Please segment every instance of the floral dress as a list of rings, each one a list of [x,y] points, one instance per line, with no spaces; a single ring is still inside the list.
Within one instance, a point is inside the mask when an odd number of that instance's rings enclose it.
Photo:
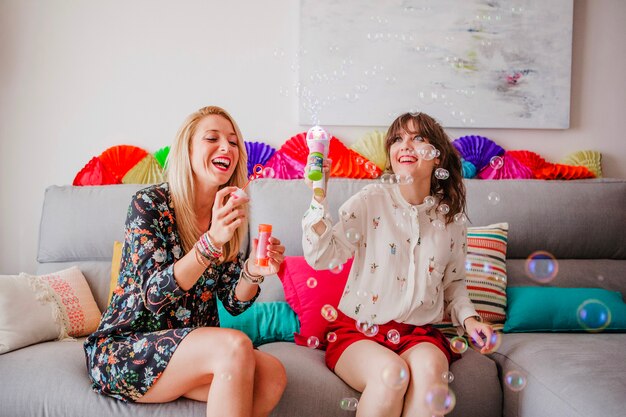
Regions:
[[[210,266],[188,292],[181,289],[174,278],[173,263],[184,255],[177,228],[168,184],[164,183],[146,188],[137,192],[131,201],[125,227],[125,238],[117,287],[96,331],[86,339],[84,346],[88,370],[94,391],[126,401],[134,401],[143,396],[164,371],[174,352],[185,336],[197,327],[220,326],[215,296],[219,297],[227,311],[234,315],[242,313],[254,302],[259,293],[251,300],[243,302],[236,298],[235,291],[243,263],[242,257],[238,256],[236,261]]]

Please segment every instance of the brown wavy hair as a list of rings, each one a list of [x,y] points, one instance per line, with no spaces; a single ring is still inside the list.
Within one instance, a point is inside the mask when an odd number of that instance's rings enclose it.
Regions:
[[[435,168],[431,175],[431,184],[430,193],[437,196],[450,207],[450,211],[445,215],[446,223],[451,223],[455,215],[466,211],[466,190],[463,182],[461,158],[456,148],[452,145],[449,137],[438,122],[429,115],[422,113],[404,113],[395,119],[388,129],[385,139],[386,163],[386,171],[393,172],[390,161],[390,148],[395,137],[403,132],[408,132],[422,136],[440,152],[439,163],[436,168],[445,168],[449,173],[449,178],[445,180],[440,180],[435,177]],[[409,131],[411,120],[417,128],[417,132]]]

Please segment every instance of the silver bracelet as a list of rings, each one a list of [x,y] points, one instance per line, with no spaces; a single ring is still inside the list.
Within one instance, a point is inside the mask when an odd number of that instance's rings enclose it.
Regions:
[[[241,270],[240,277],[247,281],[248,282],[254,284],[259,284],[263,282],[265,277],[262,275],[252,275],[248,270],[248,260],[246,260],[242,269]]]

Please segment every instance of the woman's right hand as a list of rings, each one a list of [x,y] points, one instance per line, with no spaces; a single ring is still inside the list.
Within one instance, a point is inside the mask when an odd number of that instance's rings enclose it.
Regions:
[[[330,176],[330,172],[332,160],[326,157],[323,162],[324,182],[324,189],[327,190],[328,180]],[[307,163],[304,169],[304,180],[306,185],[312,190],[313,188],[313,181],[308,178],[308,173],[311,165],[312,159],[310,155],[307,160]],[[320,197],[314,194],[314,198],[319,202],[323,201],[325,197]]]
[[[220,248],[230,241],[238,227],[242,225],[246,220],[247,212],[244,205],[250,201],[248,197],[229,198],[225,203],[225,199],[239,187],[232,186],[222,188],[216,193],[212,211],[211,225],[208,232],[212,243]]]

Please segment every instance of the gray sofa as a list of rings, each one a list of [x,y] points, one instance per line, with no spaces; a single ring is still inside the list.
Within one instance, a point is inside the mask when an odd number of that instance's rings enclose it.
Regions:
[[[559,276],[551,285],[570,287],[601,287],[626,293],[626,180],[599,179],[578,181],[494,181],[468,180],[468,214],[474,226],[507,221],[510,225],[507,258],[508,286],[537,285],[524,276],[524,262],[529,254],[539,249],[551,252],[559,259]],[[495,354],[483,356],[470,349],[451,368],[455,378],[451,385],[457,396],[456,408],[448,415],[481,417],[610,416],[623,415],[623,400],[626,388],[626,334],[519,333],[503,335],[503,343]],[[81,339],[74,342],[45,342],[0,355],[0,416],[170,416],[175,415],[204,416],[204,404],[182,399],[171,403],[155,405],[127,404],[92,392],[86,371]],[[46,190],[41,222],[38,255],[38,273],[54,272],[76,264],[83,271],[101,310],[106,306],[113,241],[122,239],[123,226],[130,196],[143,185],[117,185],[97,187],[52,186]],[[286,342],[274,342],[259,348],[278,357],[287,368],[288,385],[281,401],[271,416],[294,417],[327,417],[352,415],[339,407],[341,398],[359,396],[326,368],[322,352]],[[250,184],[250,230],[256,230],[259,223],[273,223],[274,233],[287,245],[287,255],[302,255],[300,220],[309,203],[310,192],[301,181],[262,179]],[[334,214],[342,202],[371,180],[331,179],[329,203]],[[507,370],[520,368],[529,373],[525,390],[513,393],[501,381]],[[274,276],[265,280],[260,302],[285,299],[280,281]],[[494,206],[486,198],[490,192],[500,193],[501,201]]]

